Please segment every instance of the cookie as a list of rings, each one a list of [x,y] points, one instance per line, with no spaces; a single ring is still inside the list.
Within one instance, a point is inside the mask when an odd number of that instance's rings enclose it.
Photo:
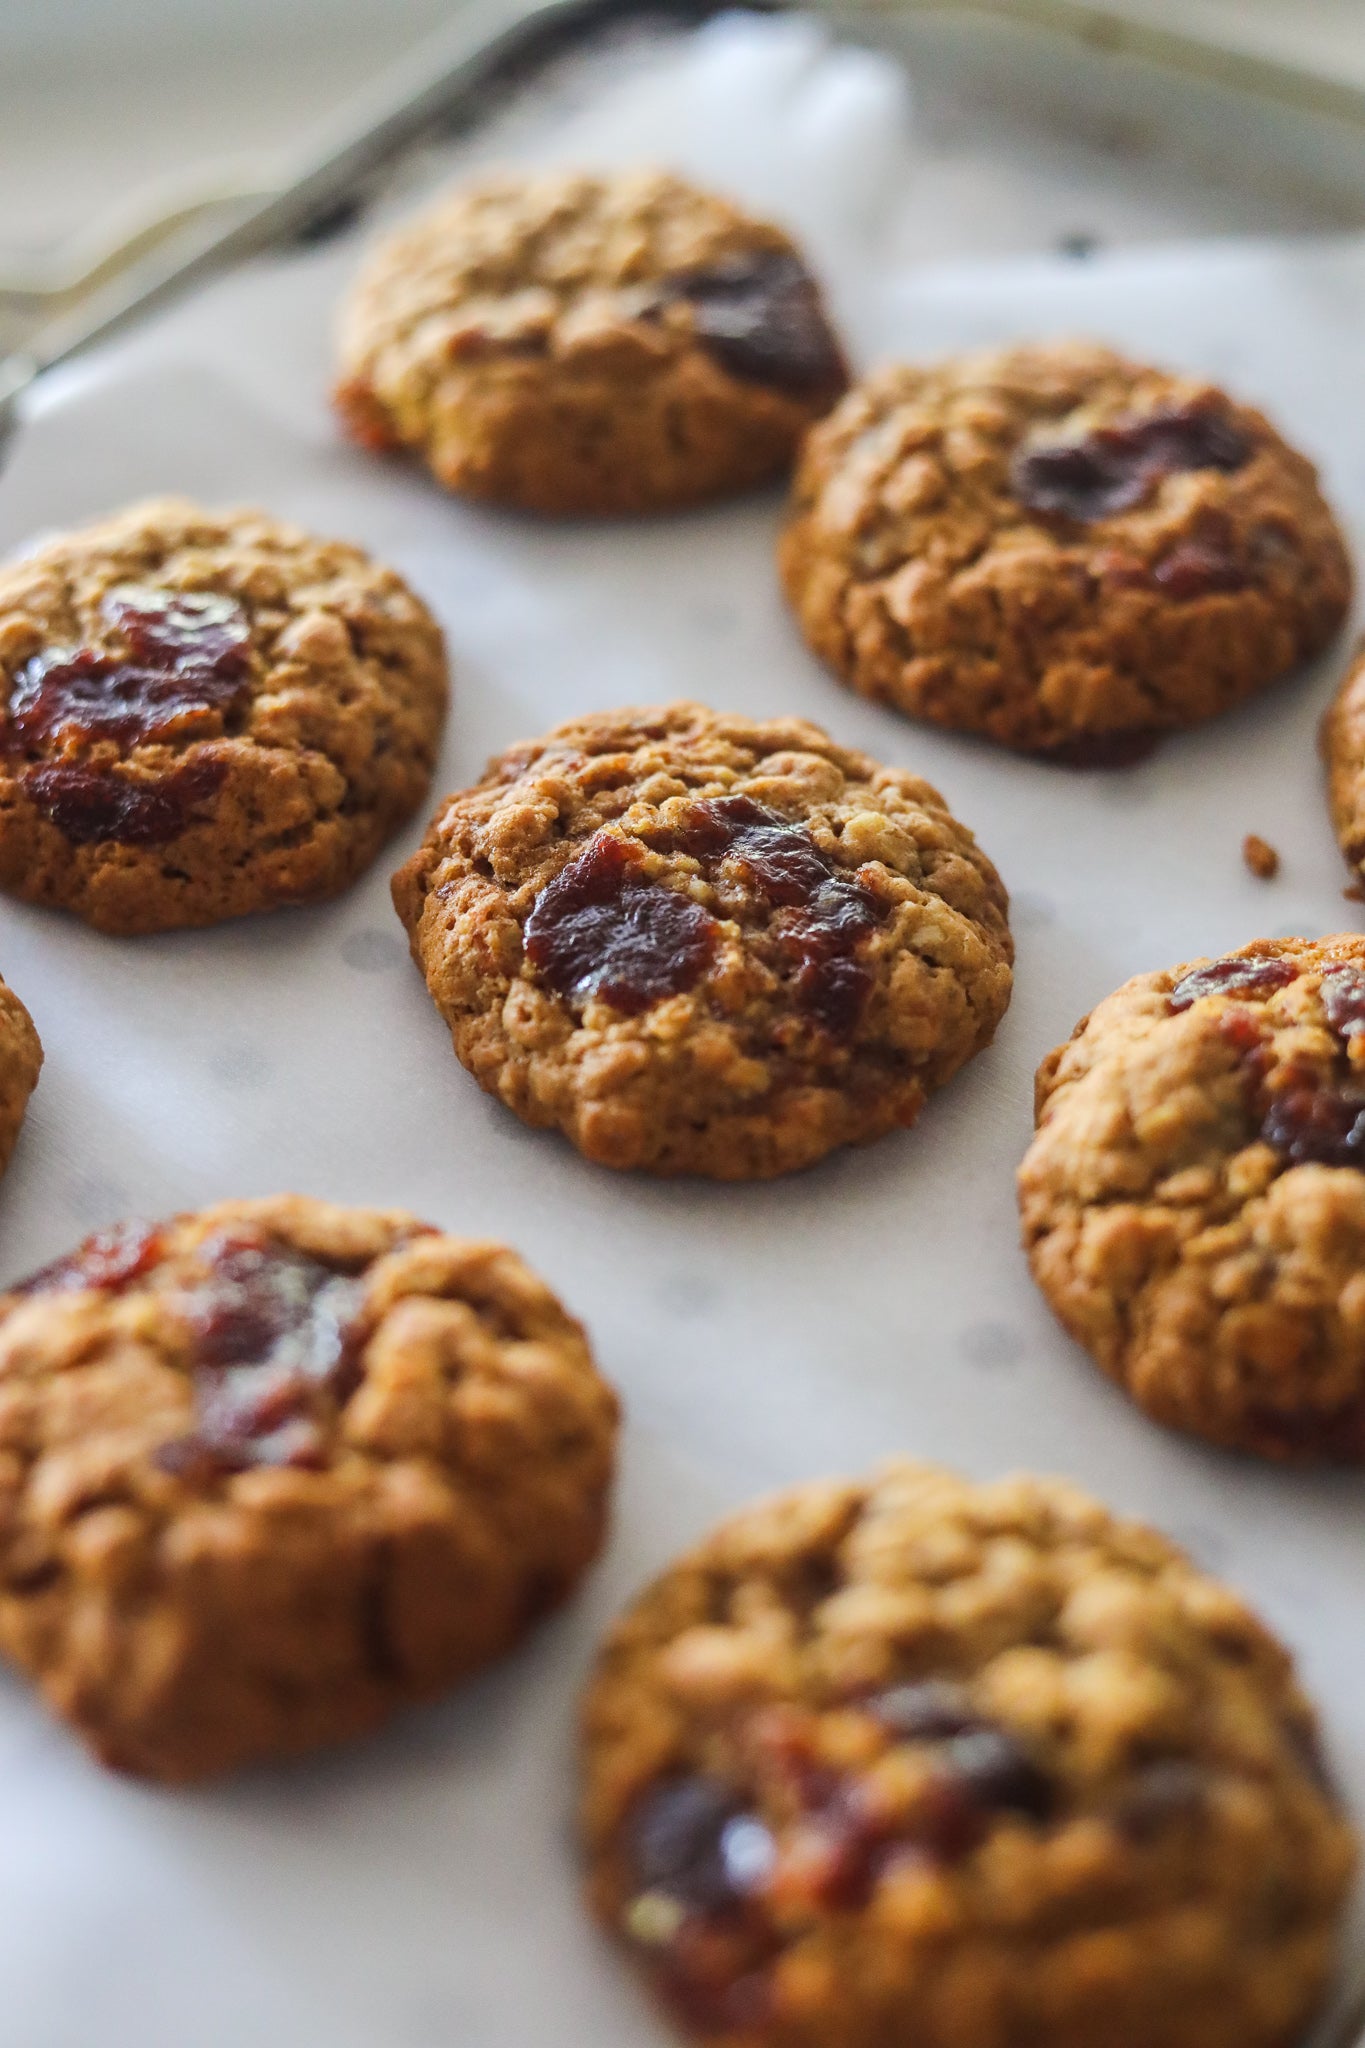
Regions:
[[[1309,462],[1286,444],[1262,415],[1201,380],[1137,366],[1096,345],[1060,344],[973,355],[928,367],[887,368],[854,389],[806,441],[779,556],[786,589],[809,644],[851,688],[914,716],[1073,764],[1116,764],[1139,758],[1167,733],[1205,721],[1284,676],[1331,641],[1348,608],[1352,577],[1343,541]]]
[[[351,884],[426,795],[444,714],[446,689],[442,634],[430,614],[398,576],[343,542],[323,541],[253,510],[210,514],[181,499],[145,502],[0,569],[0,887],[30,902],[70,910],[98,929],[121,936],[193,925],[329,896]]]
[[[603,1542],[617,1402],[596,1371],[582,1330],[516,1255],[500,1246],[443,1235],[405,1215],[285,1198],[232,1202],[156,1225],[127,1224],[99,1234],[0,1297],[0,1646],[106,1764],[176,1782],[354,1737],[501,1655],[569,1593]]]
[[[1327,770],[1329,806],[1339,845],[1358,883],[1365,877],[1365,646],[1360,647],[1323,722],[1322,741]]]
[[[729,1520],[645,1591],[608,1638],[584,1705],[582,1821],[591,1904],[691,2037],[739,2048],[1296,2048],[1327,1982],[1354,1857],[1353,1837],[1322,1769],[1314,1721],[1283,1649],[1230,1591],[1202,1575],[1159,1534],[1119,1520],[1066,1484],[1029,1477],[976,1486],[930,1468],[896,1463],[862,1484],[808,1484]]]
[[[1225,957],[1138,976],[1101,1004],[1038,1071],[1038,1131],[1018,1176],[1024,1241],[1038,1285],[1068,1332],[1158,1421],[1225,1445],[1280,1459],[1365,1461],[1365,937],[1258,941]]]
[[[662,172],[637,171],[610,175],[507,175],[458,191],[383,242],[371,256],[343,313],[336,404],[348,432],[367,449],[416,451],[443,487],[470,497],[551,514],[642,512],[689,504],[750,488],[787,469],[802,432],[847,385],[846,365],[816,284],[784,231]]]
[[[607,1166],[738,1179],[773,1176],[915,1121],[928,1095],[989,1041],[1010,997],[1012,953],[1004,890],[994,868],[928,783],[835,744],[821,729],[797,718],[760,722],[682,702],[581,718],[492,760],[481,783],[450,798],[392,888],[414,955],[465,1067],[528,1124],[559,1127],[588,1158]]]
[[[43,1060],[42,1047],[28,1012],[14,992],[0,979],[0,1175],[7,1167],[23,1121],[28,1101],[37,1081]]]

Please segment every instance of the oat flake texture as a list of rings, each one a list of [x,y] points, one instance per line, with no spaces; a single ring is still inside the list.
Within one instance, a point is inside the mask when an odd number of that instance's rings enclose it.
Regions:
[[[425,606],[397,575],[343,542],[317,539],[260,511],[207,512],[180,498],[146,501],[0,568],[0,886],[27,901],[68,910],[114,935],[153,932],[331,896],[352,883],[426,794],[445,711],[447,687],[441,632]]]
[[[614,1451],[617,1400],[597,1373],[582,1329],[515,1254],[498,1245],[443,1235],[398,1212],[343,1208],[287,1195],[104,1232],[0,1298],[0,1647],[104,1763],[154,1778],[180,1782],[357,1736],[499,1656],[569,1594],[602,1545]]]
[[[1284,676],[1328,643],[1344,621],[1352,587],[1348,553],[1312,468],[1259,413],[1199,380],[1140,366],[1095,345],[1065,342],[879,370],[855,388],[805,442],[779,556],[786,590],[809,644],[849,686],[915,717],[1081,765],[1134,759],[1169,732],[1205,721]]]
[[[1281,1460],[1365,1460],[1365,937],[1345,933],[1325,940],[1261,940],[1223,958],[1138,976],[1103,1001],[1038,1070],[1038,1131],[1018,1173],[1023,1239],[1036,1281],[1064,1326],[1154,1419],[1223,1444]]]
[[[465,1067],[527,1123],[561,1128],[588,1158],[615,1167],[740,1179],[776,1175],[915,1121],[929,1095],[990,1040],[1010,997],[1012,952],[1004,890],[993,866],[927,782],[835,744],[820,728],[798,719],[756,721],[681,702],[579,719],[493,760],[481,782],[442,805],[422,847],[394,878],[394,898],[419,966]],[[581,916],[582,960],[565,967],[557,943],[575,928],[554,917],[570,884],[605,891],[612,901]],[[632,959],[644,945],[650,962],[614,992],[596,968],[596,946],[616,947],[626,919]],[[527,955],[549,925],[540,963]]]
[[[796,247],[781,229],[661,171],[502,176],[454,192],[377,246],[363,270],[341,316],[336,406],[351,437],[377,452],[410,449],[452,492],[547,513],[623,513],[684,505],[749,488],[788,467],[803,429],[835,400],[847,381],[842,352]]]
[[[1327,1982],[1354,1858],[1353,1838],[1318,1759],[1314,1721],[1283,1649],[1238,1599],[1148,1528],[1118,1520],[1067,1483],[1029,1477],[974,1485],[924,1465],[892,1464],[863,1482],[805,1484],[728,1520],[644,1591],[607,1637],[582,1712],[582,1825],[590,1903],[692,2038],[748,2048],[1298,2048]]]

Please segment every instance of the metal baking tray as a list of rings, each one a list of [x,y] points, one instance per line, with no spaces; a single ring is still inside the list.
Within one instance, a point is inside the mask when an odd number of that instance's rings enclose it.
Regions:
[[[1130,5],[1068,0],[819,0],[816,9],[845,37],[896,51],[956,105],[967,99],[1054,143],[1060,135],[1109,156],[1182,167],[1192,182],[1258,193],[1281,219],[1288,194],[1306,226],[1365,223],[1365,86],[1308,63],[1275,59],[1233,38],[1154,24]],[[17,400],[36,378],[224,268],[269,248],[350,225],[375,183],[423,141],[467,129],[566,50],[605,41],[627,24],[698,21],[721,10],[717,0],[469,0],[446,32],[416,47],[310,142],[283,150],[225,187],[192,171],[150,216],[115,217],[106,238],[96,229],[72,272],[0,275],[0,332],[11,344],[0,360],[0,440],[12,423]],[[749,0],[754,10],[779,11],[782,0]]]
[[[678,1455],[702,1462],[710,1455],[722,1476],[692,1485],[689,1466],[671,1462],[657,1447],[671,1435],[685,1436],[688,1404],[660,1381],[686,1373],[695,1402],[705,1398],[748,1445],[751,1420],[732,1414],[722,1363],[728,1348],[755,1353],[765,1340],[765,1312],[790,1354],[763,1362],[773,1372],[789,1367],[812,1411],[754,1466],[775,1481],[809,1473],[824,1433],[816,1407],[832,1395],[802,1343],[819,1344],[833,1326],[815,1317],[810,1339],[772,1291],[781,1269],[760,1245],[821,1245],[827,1204],[854,1211],[869,1178],[884,1218],[876,1256],[885,1262],[903,1258],[898,1233],[883,1226],[901,1203],[925,1199],[927,1183],[918,1166],[907,1190],[894,1149],[750,1198],[727,1190],[640,1191],[589,1177],[577,1161],[535,1150],[503,1121],[488,1127],[483,1102],[452,1066],[414,991],[391,995],[375,981],[373,1031],[385,1054],[408,1033],[423,1126],[450,1114],[472,1153],[481,1145],[507,1164],[506,1184],[487,1198],[450,1195],[437,1219],[471,1227],[500,1228],[546,1269],[601,1337],[602,1360],[644,1419],[628,1457],[621,1540],[588,1598],[524,1669],[497,1680],[386,1747],[373,1786],[364,1754],[211,1792],[201,1801],[169,1801],[153,1793],[138,1810],[138,1850],[159,1863],[183,1861],[194,1882],[241,1904],[255,1821],[269,1814],[265,1838],[316,1897],[312,1913],[335,1912],[348,1970],[364,1972],[365,1909],[334,1871],[332,1821],[345,1808],[340,1838],[352,1853],[372,1841],[378,1879],[399,1892],[412,1880],[408,1862],[382,1833],[379,1806],[393,1796],[416,1817],[426,1808],[424,1770],[440,1771],[453,1742],[477,1763],[492,1739],[481,1715],[518,1727],[531,1790],[561,1781],[567,1696],[603,1618],[645,1570],[731,1498],[755,1490],[749,1463],[716,1429]],[[854,6],[837,1],[818,10],[843,44],[893,52],[908,62],[917,97],[917,189],[908,208],[902,259],[938,276],[951,262],[1026,263],[1050,251],[1081,274],[1108,248],[1157,248],[1198,238],[1270,236],[1301,246],[1365,227],[1365,91],[1344,78],[1154,24],[1143,8],[1054,0],[904,0],[897,4]],[[643,34],[669,34],[717,11],[704,0],[645,6],[637,0],[556,0],[536,8],[485,0],[465,8],[438,42],[417,49],[318,136],[289,144],[236,190],[186,191],[166,211],[112,237],[85,274],[0,294],[5,330],[20,340],[0,362],[0,443],[11,431],[11,472],[0,480],[0,542],[10,544],[27,528],[70,516],[60,490],[45,478],[49,451],[79,457],[84,448],[81,406],[92,382],[126,375],[139,340],[177,331],[167,309],[240,265],[332,238],[347,251],[373,209],[392,204],[396,193],[422,188],[441,172],[451,140],[494,129],[561,69],[572,77],[607,74]],[[78,1015],[94,987],[105,993],[129,1033],[140,1016],[161,1088],[172,1084],[188,1130],[174,1174],[155,1161],[162,1183],[179,1199],[252,1190],[213,1183],[213,1169],[194,1155],[195,1033],[210,1030],[215,975],[235,974],[244,1009],[268,1014],[298,955],[333,947],[358,971],[379,973],[397,942],[386,926],[382,875],[309,926],[244,927],[124,952],[84,935],[56,932],[33,914],[5,909],[6,945],[41,982],[48,953],[55,960],[42,991],[56,1029],[42,1104],[66,1087],[77,1107],[58,1111],[40,1160],[30,1140],[0,1199],[7,1265],[30,1263],[60,1247],[65,1190],[77,1185],[90,1222],[103,1220],[127,1160],[146,1151],[114,1066],[137,1056],[133,1036],[116,1040],[117,1058],[91,1077],[87,1030]],[[1094,1471],[1076,1472],[1064,1426],[1049,1456],[1021,1428],[1022,1456],[1035,1465],[1069,1470],[1105,1493],[1132,1463],[1138,1493],[1173,1501],[1168,1526],[1191,1522],[1188,1500],[1204,1500],[1203,1531],[1223,1512],[1323,1525],[1342,1508],[1342,1488],[1291,1493],[1273,1474],[1229,1474],[1199,1453],[1158,1440],[1147,1424],[1116,1407],[1036,1319],[1028,1341],[1049,1347],[1045,1368],[1065,1383],[1062,1408],[1078,1429],[1095,1432]],[[909,1142],[923,1166],[965,1147],[970,1173],[1004,1173],[1027,1062],[1020,1059],[1006,1089],[985,1061]],[[951,741],[899,725],[877,709],[852,704],[809,672],[792,682],[795,704],[860,743],[921,762],[949,791],[968,776]],[[1060,1036],[1085,1004],[1071,995],[1081,973],[1063,949],[1047,954],[1039,931],[1056,913],[1038,889],[1027,885],[1019,894],[1021,950],[1020,1026]],[[740,598],[726,581],[747,513],[722,511],[712,526],[660,527],[637,536],[640,571],[663,587],[665,555],[692,550],[698,573],[720,589],[706,631]],[[690,1268],[661,1270],[653,1297],[630,1295],[627,1280],[588,1270],[611,1231],[612,1204],[631,1209],[631,1228],[687,1244]],[[491,548],[529,561],[588,587],[600,573],[600,557],[586,540],[533,541],[494,520]],[[42,1815],[42,1828],[64,1836],[97,1835],[131,1794],[90,1784],[76,1769],[63,1781],[65,1806]],[[419,2048],[457,2038],[473,2048],[520,2048],[499,2030],[496,2042],[479,2020],[427,2016],[365,2037],[373,2048]],[[1030,781],[1034,769],[1009,762],[973,762],[970,771],[996,792],[1002,819],[1013,803],[1013,830],[1025,833],[1030,802],[1064,814],[1067,800]],[[471,530],[457,514],[423,500],[413,514],[393,512],[392,531],[401,539],[423,525],[418,552],[428,566],[460,552]],[[105,2041],[113,2048],[138,2040],[148,2048],[187,2048],[160,2027],[158,1999],[148,1990],[110,2003]],[[0,2018],[2,2048],[77,2048],[55,1984],[48,2008]],[[240,1125],[259,1142],[262,1189],[314,1156],[312,1133],[254,1127],[244,1107]],[[318,1191],[359,1199],[384,1169],[376,1148],[352,1168],[338,1143],[317,1168]],[[963,1351],[975,1369],[997,1370],[1011,1334],[986,1303],[963,1330]],[[591,1938],[572,1919],[570,1862],[557,1868],[550,1970]],[[505,1787],[469,1807],[481,1853],[496,1856],[501,1828],[525,1815]],[[469,772],[486,746],[519,736],[476,707],[444,773]],[[556,2019],[565,2048],[601,2048],[600,2007],[577,2005],[571,1983]],[[888,1429],[905,1431],[904,1392],[893,1380],[868,1382],[869,1416],[861,1434],[876,1440],[883,1413]],[[1358,2048],[1365,2019],[1347,1988],[1340,2008],[1322,2027],[1310,2048]],[[261,2003],[257,2039],[303,2041],[298,2014],[283,1991]],[[98,1954],[99,1901],[59,1891],[53,1907]],[[46,1742],[35,1710],[7,1702],[0,1718],[0,1770],[6,1741]],[[323,508],[334,488],[344,501],[343,474],[313,448],[317,472],[302,501],[323,525]],[[1312,848],[1312,905],[1326,905],[1342,880],[1331,867],[1324,823]],[[103,489],[124,460],[142,481],[142,454],[130,442],[94,454],[92,489]],[[973,1147],[967,1120],[1005,1117],[1006,1153]],[[257,262],[250,274],[259,305],[285,280],[290,266]],[[1000,1260],[1012,1257],[998,1187],[983,1199],[983,1229],[1001,1230]],[[958,1417],[949,1428],[917,1438],[912,1447],[954,1461]],[[477,647],[460,689],[474,697],[496,658]],[[533,695],[516,675],[500,681],[497,718]],[[1036,956],[1066,985],[1052,1006],[1030,976]],[[781,650],[764,598],[743,631]],[[1123,807],[1142,798],[1146,785],[1139,776],[1115,787],[1114,818],[1134,817]],[[961,810],[994,854],[994,817],[964,802]],[[1273,708],[1244,729],[1264,752],[1275,738]],[[184,473],[193,472],[219,423],[210,420],[183,457]],[[667,1543],[643,1496],[670,1491]],[[842,1265],[830,1274],[830,1287],[872,1285],[867,1271]],[[257,1969],[265,1933],[259,1912],[240,1966]],[[144,972],[172,1010],[164,1020],[134,982]],[[1002,1437],[983,1413],[984,1460],[997,1462]],[[158,1944],[150,1939],[136,1959],[150,1981],[158,1967]],[[639,1333],[662,1362],[656,1379],[637,1358]],[[220,1861],[201,1869],[194,1852],[202,1837],[212,1837]],[[543,1688],[544,1706],[518,1705],[517,1685]],[[912,309],[927,331],[936,316],[932,292]],[[414,1896],[412,1912],[439,1925],[440,1908]],[[533,1210],[542,1182],[554,1197],[544,1218]],[[327,1951],[326,1934],[309,1927],[313,1959]],[[228,324],[226,348],[248,333],[241,318]],[[890,1344],[895,1319],[884,1320],[871,1344]],[[250,1083],[250,1062],[239,1059],[232,1087]],[[583,1211],[578,1224],[560,1226],[568,1203]],[[866,1257],[846,1235],[839,1257]],[[29,461],[23,422],[31,417],[34,453]],[[1280,1606],[1295,1606],[1292,1574]],[[605,681],[602,700],[628,693]],[[965,1248],[977,1287],[975,1242]],[[612,618],[613,596],[592,617]],[[403,1199],[402,1187],[385,1185],[385,1198]],[[643,1445],[649,1479],[637,1471]],[[314,1064],[324,1070],[329,1039]],[[125,357],[108,348],[121,335]],[[979,1427],[964,1409],[963,1429]],[[316,423],[301,429],[301,448]]]

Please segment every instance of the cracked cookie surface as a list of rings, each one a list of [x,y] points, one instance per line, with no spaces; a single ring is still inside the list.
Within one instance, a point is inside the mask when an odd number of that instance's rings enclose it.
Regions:
[[[1283,1649],[1241,1602],[1152,1530],[1118,1520],[1067,1484],[1028,1477],[975,1486],[932,1468],[894,1463],[863,1483],[806,1484],[730,1519],[644,1591],[608,1636],[583,1706],[581,1810],[590,1902],[689,2035],[734,2048],[1126,2048],[1296,2048],[1325,1988],[1354,1859],[1354,1840],[1320,1763],[1314,1719]]]
[[[735,1179],[775,1175],[915,1121],[928,1095],[989,1041],[1010,997],[1012,952],[1003,887],[992,865],[928,783],[841,746],[802,719],[756,721],[686,702],[580,718],[493,760],[481,782],[442,805],[422,847],[394,878],[394,899],[419,966],[465,1067],[527,1123],[561,1128],[587,1157],[610,1166]]]
[[[0,1646],[106,1764],[175,1782],[361,1735],[405,1703],[433,1696],[513,1646],[531,1624],[566,1598],[602,1543],[618,1411],[579,1327],[515,1254],[496,1245],[444,1235],[399,1212],[349,1209],[283,1196],[104,1231],[0,1297]]]
[[[1075,342],[972,355],[925,367],[890,367],[862,381],[806,439],[779,554],[785,587],[808,643],[851,688],[914,716],[1073,764],[1115,764],[1140,757],[1168,732],[1207,720],[1277,680],[1327,645],[1344,620],[1351,592],[1350,560],[1311,463],[1285,443],[1264,416],[1198,379],[1141,367],[1099,347]]]
[[[7,1167],[21,1128],[29,1099],[37,1082],[43,1059],[42,1047],[28,1011],[13,990],[0,979],[0,1175]]]
[[[29,902],[71,910],[98,929],[121,936],[199,924],[332,895],[354,881],[426,795],[447,701],[441,629],[401,579],[350,545],[313,537],[256,511],[206,512],[184,500],[144,502],[0,569],[0,886]]]
[[[444,487],[473,497],[545,513],[625,513],[679,506],[750,488],[788,467],[803,429],[835,400],[848,380],[842,352],[799,251],[782,230],[660,171],[606,175],[500,176],[457,191],[379,244],[364,269],[342,315],[336,404],[351,437],[375,451],[417,452]]]
[[[1038,1070],[1038,1130],[1018,1176],[1023,1236],[1036,1281],[1068,1332],[1157,1420],[1226,1445],[1282,1459],[1365,1461],[1365,938],[1348,934],[1322,940],[1262,940],[1222,958],[1135,977],[1100,1005]]]

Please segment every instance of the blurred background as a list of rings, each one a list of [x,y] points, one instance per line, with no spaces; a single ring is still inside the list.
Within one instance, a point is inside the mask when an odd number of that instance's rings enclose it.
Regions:
[[[223,169],[298,137],[370,80],[386,63],[443,25],[475,10],[491,19],[514,12],[515,0],[0,0],[0,257],[19,250],[37,254],[91,226],[116,201],[192,167]],[[1301,61],[1332,77],[1365,85],[1365,0],[1114,0],[1110,8],[1150,26],[1174,28],[1248,51]],[[934,8],[907,0],[903,12],[943,12],[943,0]],[[1085,11],[1076,0],[1058,0],[1062,11]],[[891,0],[863,11],[895,11]]]
[[[195,165],[233,162],[290,141],[374,77],[393,57],[468,8],[468,0],[0,0],[0,244],[36,251],[78,230],[121,195]]]
[[[843,44],[886,43],[905,64],[914,119],[896,141],[911,148],[911,176],[892,176],[873,120],[846,169],[895,223],[886,256],[910,261],[1052,249],[1081,254],[1111,242],[1244,233],[1283,233],[1365,227],[1365,0],[827,0]],[[411,85],[441,69],[460,39],[474,47],[545,0],[0,0],[0,357],[85,309],[116,263],[148,253],[155,222],[177,221],[165,251],[173,256],[284,185],[366,106],[406,64]],[[766,188],[761,164],[734,163],[731,184],[779,215],[796,194]],[[630,152],[650,154],[648,88],[642,86]],[[697,134],[704,159],[727,161],[722,137]],[[515,134],[492,127],[486,148],[518,150]],[[1180,42],[1180,63],[1168,69],[1163,38]],[[630,135],[630,105],[619,106],[617,126]],[[623,102],[635,91],[627,66],[620,77]]]

